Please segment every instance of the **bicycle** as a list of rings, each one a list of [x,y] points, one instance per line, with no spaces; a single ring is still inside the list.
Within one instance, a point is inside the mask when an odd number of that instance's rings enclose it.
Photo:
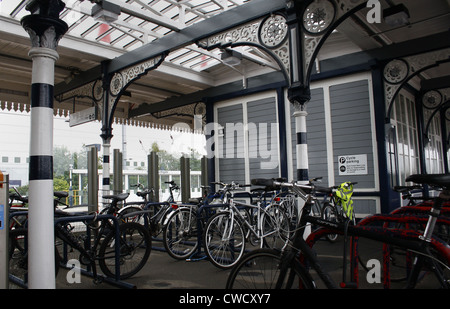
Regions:
[[[56,274],[59,267],[60,261],[64,261],[59,253],[59,248],[63,247],[64,252],[63,256],[67,258],[67,253],[75,249],[80,253],[78,260],[83,265],[90,267],[94,278],[94,282],[99,283],[103,278],[98,274],[96,264],[97,260],[101,270],[106,277],[122,280],[129,278],[137,273],[147,263],[151,250],[151,238],[147,230],[142,225],[132,222],[120,224],[111,222],[117,220],[114,215],[118,207],[118,202],[123,201],[127,198],[129,194],[119,194],[117,195],[106,195],[102,197],[111,201],[106,215],[91,214],[87,215],[73,214],[55,209],[55,266]],[[27,275],[28,255],[27,248],[28,232],[26,228],[10,230],[9,254],[10,260],[10,273],[13,277],[13,281],[17,283],[17,275],[26,286]],[[86,235],[81,237],[75,233],[70,222],[81,221],[87,226]],[[94,230],[93,244],[91,246],[91,230]]]
[[[325,188],[321,190],[327,193],[324,201],[322,205],[321,214],[322,218],[325,220],[344,223],[356,225],[356,219],[354,215],[353,206],[353,202],[351,198],[353,191],[353,186],[358,182],[345,182],[337,186],[331,186],[328,190]],[[336,234],[327,234],[326,239],[331,242],[335,242],[339,236]],[[330,199],[327,199],[327,194]]]
[[[19,212],[28,210],[28,197],[24,196],[22,196],[19,192],[16,187],[13,187],[14,192],[10,192],[9,195],[9,201],[10,213]],[[11,221],[10,224],[10,229],[19,228],[24,227],[27,221],[27,216],[13,216]]]
[[[260,179],[253,182],[262,185],[276,185],[288,187],[298,193],[306,201],[301,218],[302,227],[309,222],[322,227],[310,235],[307,240],[303,239],[304,228],[298,229],[292,241],[281,252],[276,250],[256,250],[246,255],[233,269],[228,279],[226,288],[230,289],[245,288],[317,288],[316,283],[310,271],[314,270],[326,288],[337,288],[338,286],[329,273],[324,270],[311,247],[312,243],[327,233],[342,233],[346,232],[350,235],[374,240],[403,247],[415,253],[415,257],[406,287],[413,288],[418,284],[422,270],[430,270],[435,276],[439,287],[449,289],[450,285],[449,277],[450,267],[450,249],[448,245],[433,236],[434,227],[438,219],[443,202],[450,200],[450,175],[412,175],[406,179],[415,183],[434,185],[442,188],[441,193],[435,199],[427,221],[426,229],[423,233],[412,230],[398,229],[385,229],[381,227],[357,226],[349,226],[315,217],[309,215],[312,197],[315,191],[314,186],[299,185],[294,183],[275,183],[269,180]],[[339,286],[353,288],[358,287],[358,282],[349,282],[343,281]]]
[[[230,197],[226,206],[225,210],[219,212],[210,218],[205,227],[203,238],[206,254],[213,265],[219,268],[224,269],[230,268],[238,262],[244,253],[246,242],[251,234],[259,240],[260,247],[266,246],[272,248],[280,248],[284,246],[289,238],[290,234],[289,224],[290,222],[285,213],[278,205],[272,203],[264,207],[259,201],[256,205],[234,201],[234,191],[244,187],[236,183],[226,184],[222,183],[227,193],[230,193]],[[256,221],[254,225],[245,212],[243,214],[240,209],[250,208],[256,211]]]
[[[219,208],[224,205],[225,193],[222,189],[218,191],[211,193],[205,192],[204,197],[199,199],[191,199],[189,204],[176,205],[174,210],[169,216],[167,222],[164,226],[163,231],[163,242],[167,253],[173,258],[179,260],[187,259],[192,260],[193,256],[197,254],[201,243],[203,227],[210,216],[216,212],[212,208]],[[209,190],[210,187],[201,187],[205,190]]]
[[[169,192],[170,194],[166,201],[162,202],[152,202],[148,197],[155,192],[153,189],[144,189],[144,191],[139,191],[135,194],[143,198],[143,201],[137,202],[126,203],[124,207],[118,211],[118,217],[124,222],[138,222],[147,227],[152,237],[156,237],[161,234],[165,225],[167,224],[169,214],[173,211],[172,205],[175,201],[173,191],[179,190],[179,186],[172,180],[172,181],[164,183],[169,184]],[[139,183],[137,187],[143,187]]]

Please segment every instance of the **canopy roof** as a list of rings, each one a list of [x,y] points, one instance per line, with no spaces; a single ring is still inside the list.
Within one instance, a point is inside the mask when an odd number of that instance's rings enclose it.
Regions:
[[[251,18],[252,7],[261,7],[262,2],[281,7],[287,3],[283,0],[106,0],[120,9],[120,14],[107,22],[95,14],[95,1],[65,0],[66,6],[60,17],[69,25],[69,30],[60,42],[58,49],[61,58],[56,62],[55,84],[64,86],[84,73],[99,67],[102,61],[121,57],[160,43],[161,39],[170,36],[182,35],[193,26],[205,24],[209,20],[218,20],[217,29],[242,6],[248,10],[242,10],[243,18]],[[191,118],[182,114],[193,114],[195,106],[190,98],[188,106],[182,106],[183,97],[225,85],[243,83],[254,77],[279,71],[278,64],[260,49],[248,46],[237,48],[243,56],[242,64],[232,67],[221,62],[221,50],[205,50],[190,42],[171,50],[161,66],[132,84],[122,97],[115,116],[122,121],[129,121],[130,114],[140,121],[171,125],[179,121],[192,122]],[[340,25],[323,46],[318,57],[318,70],[327,68],[319,64],[336,57],[367,52],[386,50],[385,58],[398,46],[406,42],[417,42],[430,36],[448,32],[450,28],[450,0],[410,0],[406,1],[390,0],[379,0],[383,9],[402,3],[407,7],[410,16],[408,25],[395,27],[382,23],[368,23],[366,16],[368,9],[359,12]],[[20,24],[20,19],[30,13],[24,9],[28,0],[9,0],[0,2],[0,97],[1,108],[27,108],[31,81],[31,61],[28,55],[30,44],[28,35]],[[88,100],[75,99],[55,104],[55,113],[67,113],[81,110],[93,104]],[[444,64],[421,74],[420,79],[432,79],[448,77],[449,65]],[[165,110],[164,106],[176,108],[176,112]],[[175,99],[178,104],[164,104]],[[154,109],[137,109],[145,105]]]

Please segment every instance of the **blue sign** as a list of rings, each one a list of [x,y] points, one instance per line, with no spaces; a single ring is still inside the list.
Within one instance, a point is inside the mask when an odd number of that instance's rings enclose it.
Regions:
[[[5,213],[4,209],[4,205],[2,204],[0,204],[0,230],[3,230],[4,228],[4,221],[5,223],[4,217]]]

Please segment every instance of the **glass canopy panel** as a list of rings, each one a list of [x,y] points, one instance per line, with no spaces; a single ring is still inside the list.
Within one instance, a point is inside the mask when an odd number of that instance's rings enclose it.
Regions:
[[[117,20],[107,23],[92,16],[92,9],[95,5],[89,0],[63,0],[67,7],[61,13],[61,18],[70,26],[66,36],[72,36],[91,42],[96,42],[111,46],[124,52],[133,50],[175,31],[179,31],[186,27],[237,6],[247,3],[252,0],[151,0],[103,0],[121,7],[121,12]],[[165,60],[198,72],[220,63],[220,51],[203,51],[199,49],[187,48],[173,53]],[[29,0],[0,0],[0,15],[18,21],[25,16],[31,14],[24,8]]]

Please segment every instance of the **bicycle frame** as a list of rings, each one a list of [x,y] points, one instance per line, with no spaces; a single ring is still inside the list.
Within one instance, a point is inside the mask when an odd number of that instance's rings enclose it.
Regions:
[[[254,235],[260,240],[260,246],[263,247],[263,239],[275,233],[277,231],[271,231],[267,234],[263,234],[263,227],[262,229],[263,221],[263,215],[269,217],[267,218],[273,219],[270,215],[262,206],[260,202],[257,203],[257,205],[253,205],[239,202],[230,201],[231,226],[233,226],[235,214],[242,221],[249,230]],[[257,217],[256,215],[257,220],[256,229],[254,229],[252,225],[248,222],[240,212],[237,206],[246,207],[252,208],[257,210]],[[231,228],[230,231],[231,233]]]
[[[119,224],[118,219],[114,216],[110,214],[106,215],[68,216],[55,219],[55,229],[56,237],[60,238],[67,246],[67,244],[76,249],[83,256],[89,260],[89,265],[92,269],[92,273],[95,280],[98,280],[98,276],[95,261],[97,260],[96,255],[97,248],[100,242],[103,231],[108,227],[113,227],[115,232],[115,263],[116,281],[119,281],[120,275],[120,247]],[[89,251],[76,239],[75,240],[72,233],[62,226],[62,222],[75,222],[86,221],[88,220],[95,221],[100,220],[103,222],[107,222],[107,224],[102,223],[98,234],[94,242]],[[108,221],[112,219],[113,225]]]

